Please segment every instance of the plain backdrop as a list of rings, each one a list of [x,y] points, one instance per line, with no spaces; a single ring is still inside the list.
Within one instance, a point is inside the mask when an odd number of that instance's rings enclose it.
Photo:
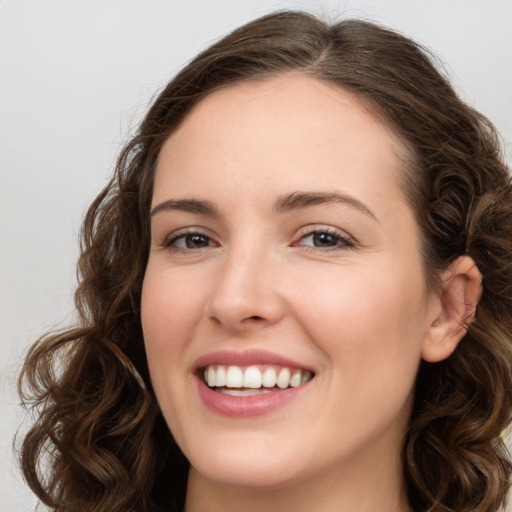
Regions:
[[[15,391],[16,376],[28,345],[48,328],[69,324],[73,319],[72,295],[74,290],[78,227],[87,206],[108,178],[121,145],[133,132],[154,93],[197,52],[233,28],[253,18],[275,9],[300,8],[331,19],[350,16],[373,19],[404,32],[434,50],[443,60],[457,90],[471,104],[488,116],[502,133],[509,161],[512,149],[512,0],[422,0],[324,1],[217,0],[0,0],[0,393],[0,512],[34,511],[35,501],[19,476],[12,450],[12,437],[24,418]]]

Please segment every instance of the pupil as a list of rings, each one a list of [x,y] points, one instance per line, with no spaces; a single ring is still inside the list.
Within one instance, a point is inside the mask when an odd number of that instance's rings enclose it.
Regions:
[[[194,248],[203,247],[207,245],[206,237],[205,237],[201,235],[190,235],[187,239],[187,248]]]
[[[316,233],[313,240],[315,246],[331,246],[336,245],[336,239],[334,236],[327,233]]]

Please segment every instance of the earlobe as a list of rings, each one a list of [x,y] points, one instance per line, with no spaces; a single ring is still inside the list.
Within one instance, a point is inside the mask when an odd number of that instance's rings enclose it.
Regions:
[[[423,344],[422,351],[422,358],[429,362],[438,362],[450,356],[466,333],[469,325],[473,321],[478,303],[482,292],[482,277],[473,259],[468,256],[461,256],[453,262],[443,274],[441,280],[441,287],[438,298],[439,304],[438,314],[432,323]]]

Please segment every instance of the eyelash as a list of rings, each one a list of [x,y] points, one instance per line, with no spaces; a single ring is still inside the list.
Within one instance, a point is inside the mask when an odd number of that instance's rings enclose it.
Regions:
[[[298,241],[293,243],[294,246],[300,246],[305,248],[305,250],[312,251],[316,251],[320,250],[325,252],[329,251],[353,249],[357,246],[351,238],[341,235],[340,231],[334,228],[326,227],[313,229],[309,228],[302,233],[299,238]],[[302,246],[299,243],[310,237],[314,237],[316,235],[328,235],[336,240],[336,245],[326,247]]]
[[[215,243],[212,244],[213,240],[211,236],[200,230],[192,229],[186,231],[175,233],[165,239],[162,245],[163,247],[172,252],[192,252],[203,248],[188,248],[178,247],[174,244],[179,240],[185,240],[189,237],[197,236],[202,237],[210,243],[207,247],[219,245]]]
[[[346,236],[341,235],[339,231],[333,228],[325,227],[314,229],[309,228],[304,230],[296,241],[291,244],[294,247],[299,246],[308,251],[320,251],[327,252],[329,251],[355,249],[356,245],[353,240]],[[162,245],[164,248],[172,252],[191,252],[218,245],[211,236],[200,230],[192,229],[186,231],[175,233],[165,239]],[[300,243],[310,237],[314,237],[316,235],[328,235],[333,238],[336,243],[335,245],[326,247],[319,247],[303,245]],[[179,247],[174,244],[180,240],[185,240],[189,237],[198,236],[204,238],[208,245],[199,248]]]

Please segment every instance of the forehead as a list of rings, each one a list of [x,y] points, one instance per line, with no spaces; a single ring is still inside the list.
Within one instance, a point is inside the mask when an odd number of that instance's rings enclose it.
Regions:
[[[338,87],[300,74],[288,74],[261,81],[245,82],[216,91],[206,97],[192,110],[163,146],[158,161],[155,189],[157,196],[162,181],[172,181],[174,187],[194,179],[199,187],[211,191],[219,177],[229,177],[229,182],[238,187],[256,177],[258,181],[277,182],[294,182],[297,187],[310,187],[322,179],[324,187],[337,187],[341,178],[348,187],[355,180],[361,188],[373,182],[376,174],[383,170],[390,172],[388,178],[395,182],[397,174],[402,174],[402,162],[407,152],[399,137],[374,115],[364,102],[354,94]]]

